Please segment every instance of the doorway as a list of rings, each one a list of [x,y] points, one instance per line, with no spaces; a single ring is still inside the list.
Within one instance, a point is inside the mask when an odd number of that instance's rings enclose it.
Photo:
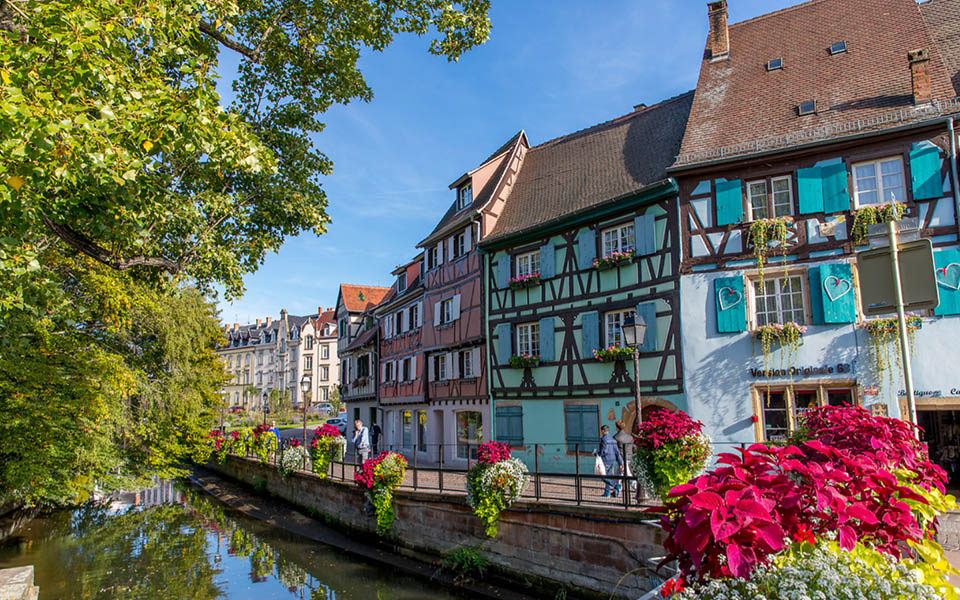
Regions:
[[[946,471],[949,479],[948,487],[952,493],[956,493],[960,488],[960,410],[917,410],[917,417],[918,424],[923,430],[921,434],[921,440],[928,444],[930,459]]]

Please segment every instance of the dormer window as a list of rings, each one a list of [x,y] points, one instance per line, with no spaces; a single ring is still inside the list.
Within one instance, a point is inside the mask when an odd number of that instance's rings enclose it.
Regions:
[[[829,51],[832,56],[837,54],[844,53],[848,50],[847,49],[845,41],[841,41],[839,42],[833,43],[830,47]]]
[[[771,71],[778,70],[782,69],[783,65],[783,58],[775,58],[768,61],[767,66],[767,71]]]
[[[457,189],[457,210],[458,212],[464,209],[471,204],[473,200],[472,187],[472,183],[468,181]]]
[[[398,293],[402,293],[407,287],[407,277],[405,272],[398,275]]]

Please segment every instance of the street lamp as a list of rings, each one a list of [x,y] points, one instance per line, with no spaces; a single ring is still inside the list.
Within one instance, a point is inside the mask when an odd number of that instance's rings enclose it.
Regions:
[[[264,391],[263,394],[261,406],[261,410],[263,418],[263,423],[265,426],[266,420],[266,411],[268,395],[266,391]]]
[[[646,332],[648,327],[642,316],[629,313],[624,317],[621,327],[622,338],[626,346],[633,349],[634,374],[636,415],[635,425],[641,424],[641,397],[639,383],[639,349],[643,345]]]
[[[303,408],[303,422],[302,424],[303,428],[302,441],[304,446],[306,446],[306,441],[307,407],[309,400],[309,395],[312,385],[312,377],[308,374],[304,374],[301,379],[300,382],[301,395]]]

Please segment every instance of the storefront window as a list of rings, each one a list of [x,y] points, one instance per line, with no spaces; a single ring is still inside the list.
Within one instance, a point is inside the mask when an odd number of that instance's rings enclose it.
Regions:
[[[461,411],[457,413],[457,454],[458,458],[467,459],[467,458],[476,459],[478,447],[483,441],[482,424],[482,416],[480,412],[472,411]]]
[[[855,405],[860,404],[854,382],[838,382],[830,386],[825,382],[803,384],[797,383],[792,387],[784,385],[780,386],[757,385],[754,389],[755,415],[759,422],[758,441],[775,441],[784,439],[797,428],[802,427],[805,414],[812,408],[827,405],[838,406],[846,404]]]
[[[786,393],[773,391],[763,394],[762,402],[763,404],[763,430],[764,438],[768,440],[780,440],[785,438],[788,432]]]
[[[418,450],[425,453],[427,449],[427,435],[426,431],[427,423],[427,415],[425,410],[417,410],[417,436]]]
[[[402,446],[405,448],[412,448],[412,415],[410,410],[406,410],[402,412]]]

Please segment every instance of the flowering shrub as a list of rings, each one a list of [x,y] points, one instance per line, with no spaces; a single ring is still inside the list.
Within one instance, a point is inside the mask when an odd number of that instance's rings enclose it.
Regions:
[[[535,355],[524,353],[523,354],[511,356],[509,360],[511,367],[518,368],[523,368],[534,367],[538,365],[540,360],[540,355]]]
[[[336,426],[329,424],[324,424],[314,430],[312,439],[309,446],[310,453],[313,465],[313,472],[322,478],[328,476],[329,465],[332,460],[341,460],[346,447],[346,439],[340,433]]]
[[[508,281],[509,286],[514,289],[524,288],[538,284],[540,281],[540,272],[534,272],[526,275],[511,277]]]
[[[477,462],[472,465],[466,476],[467,502],[484,524],[485,532],[489,537],[495,537],[497,533],[497,523],[500,513],[521,496],[529,480],[528,470],[523,462],[511,456],[509,445],[497,442],[490,442],[479,445]]]
[[[392,499],[395,489],[401,485],[408,463],[404,457],[394,452],[384,452],[377,456],[366,460],[361,467],[354,475],[355,483],[365,490],[368,498],[375,508],[377,516],[377,535],[384,535],[391,528],[394,518]]]
[[[266,463],[272,454],[276,452],[278,445],[278,440],[276,435],[271,431],[269,426],[265,424],[261,424],[252,430],[252,435],[248,433],[245,439],[246,449],[251,450],[257,456],[261,463]]]
[[[665,409],[660,409],[653,412],[649,418],[639,425],[634,441],[633,469],[643,483],[662,497],[666,497],[667,493],[675,486],[686,482],[704,470],[712,452],[712,447],[709,439],[702,431],[702,423],[693,420],[683,411],[676,412]]]
[[[635,255],[635,251],[631,249],[626,251],[615,251],[609,254],[599,258],[594,258],[593,263],[594,268],[601,269],[610,268],[633,259]]]
[[[603,362],[607,362],[632,358],[633,352],[633,348],[618,346],[611,346],[607,348],[599,350],[594,350],[593,353],[594,358]]]
[[[296,470],[305,468],[307,459],[309,455],[307,449],[294,438],[290,447],[282,452],[278,468],[281,478],[285,478],[291,473]]]

